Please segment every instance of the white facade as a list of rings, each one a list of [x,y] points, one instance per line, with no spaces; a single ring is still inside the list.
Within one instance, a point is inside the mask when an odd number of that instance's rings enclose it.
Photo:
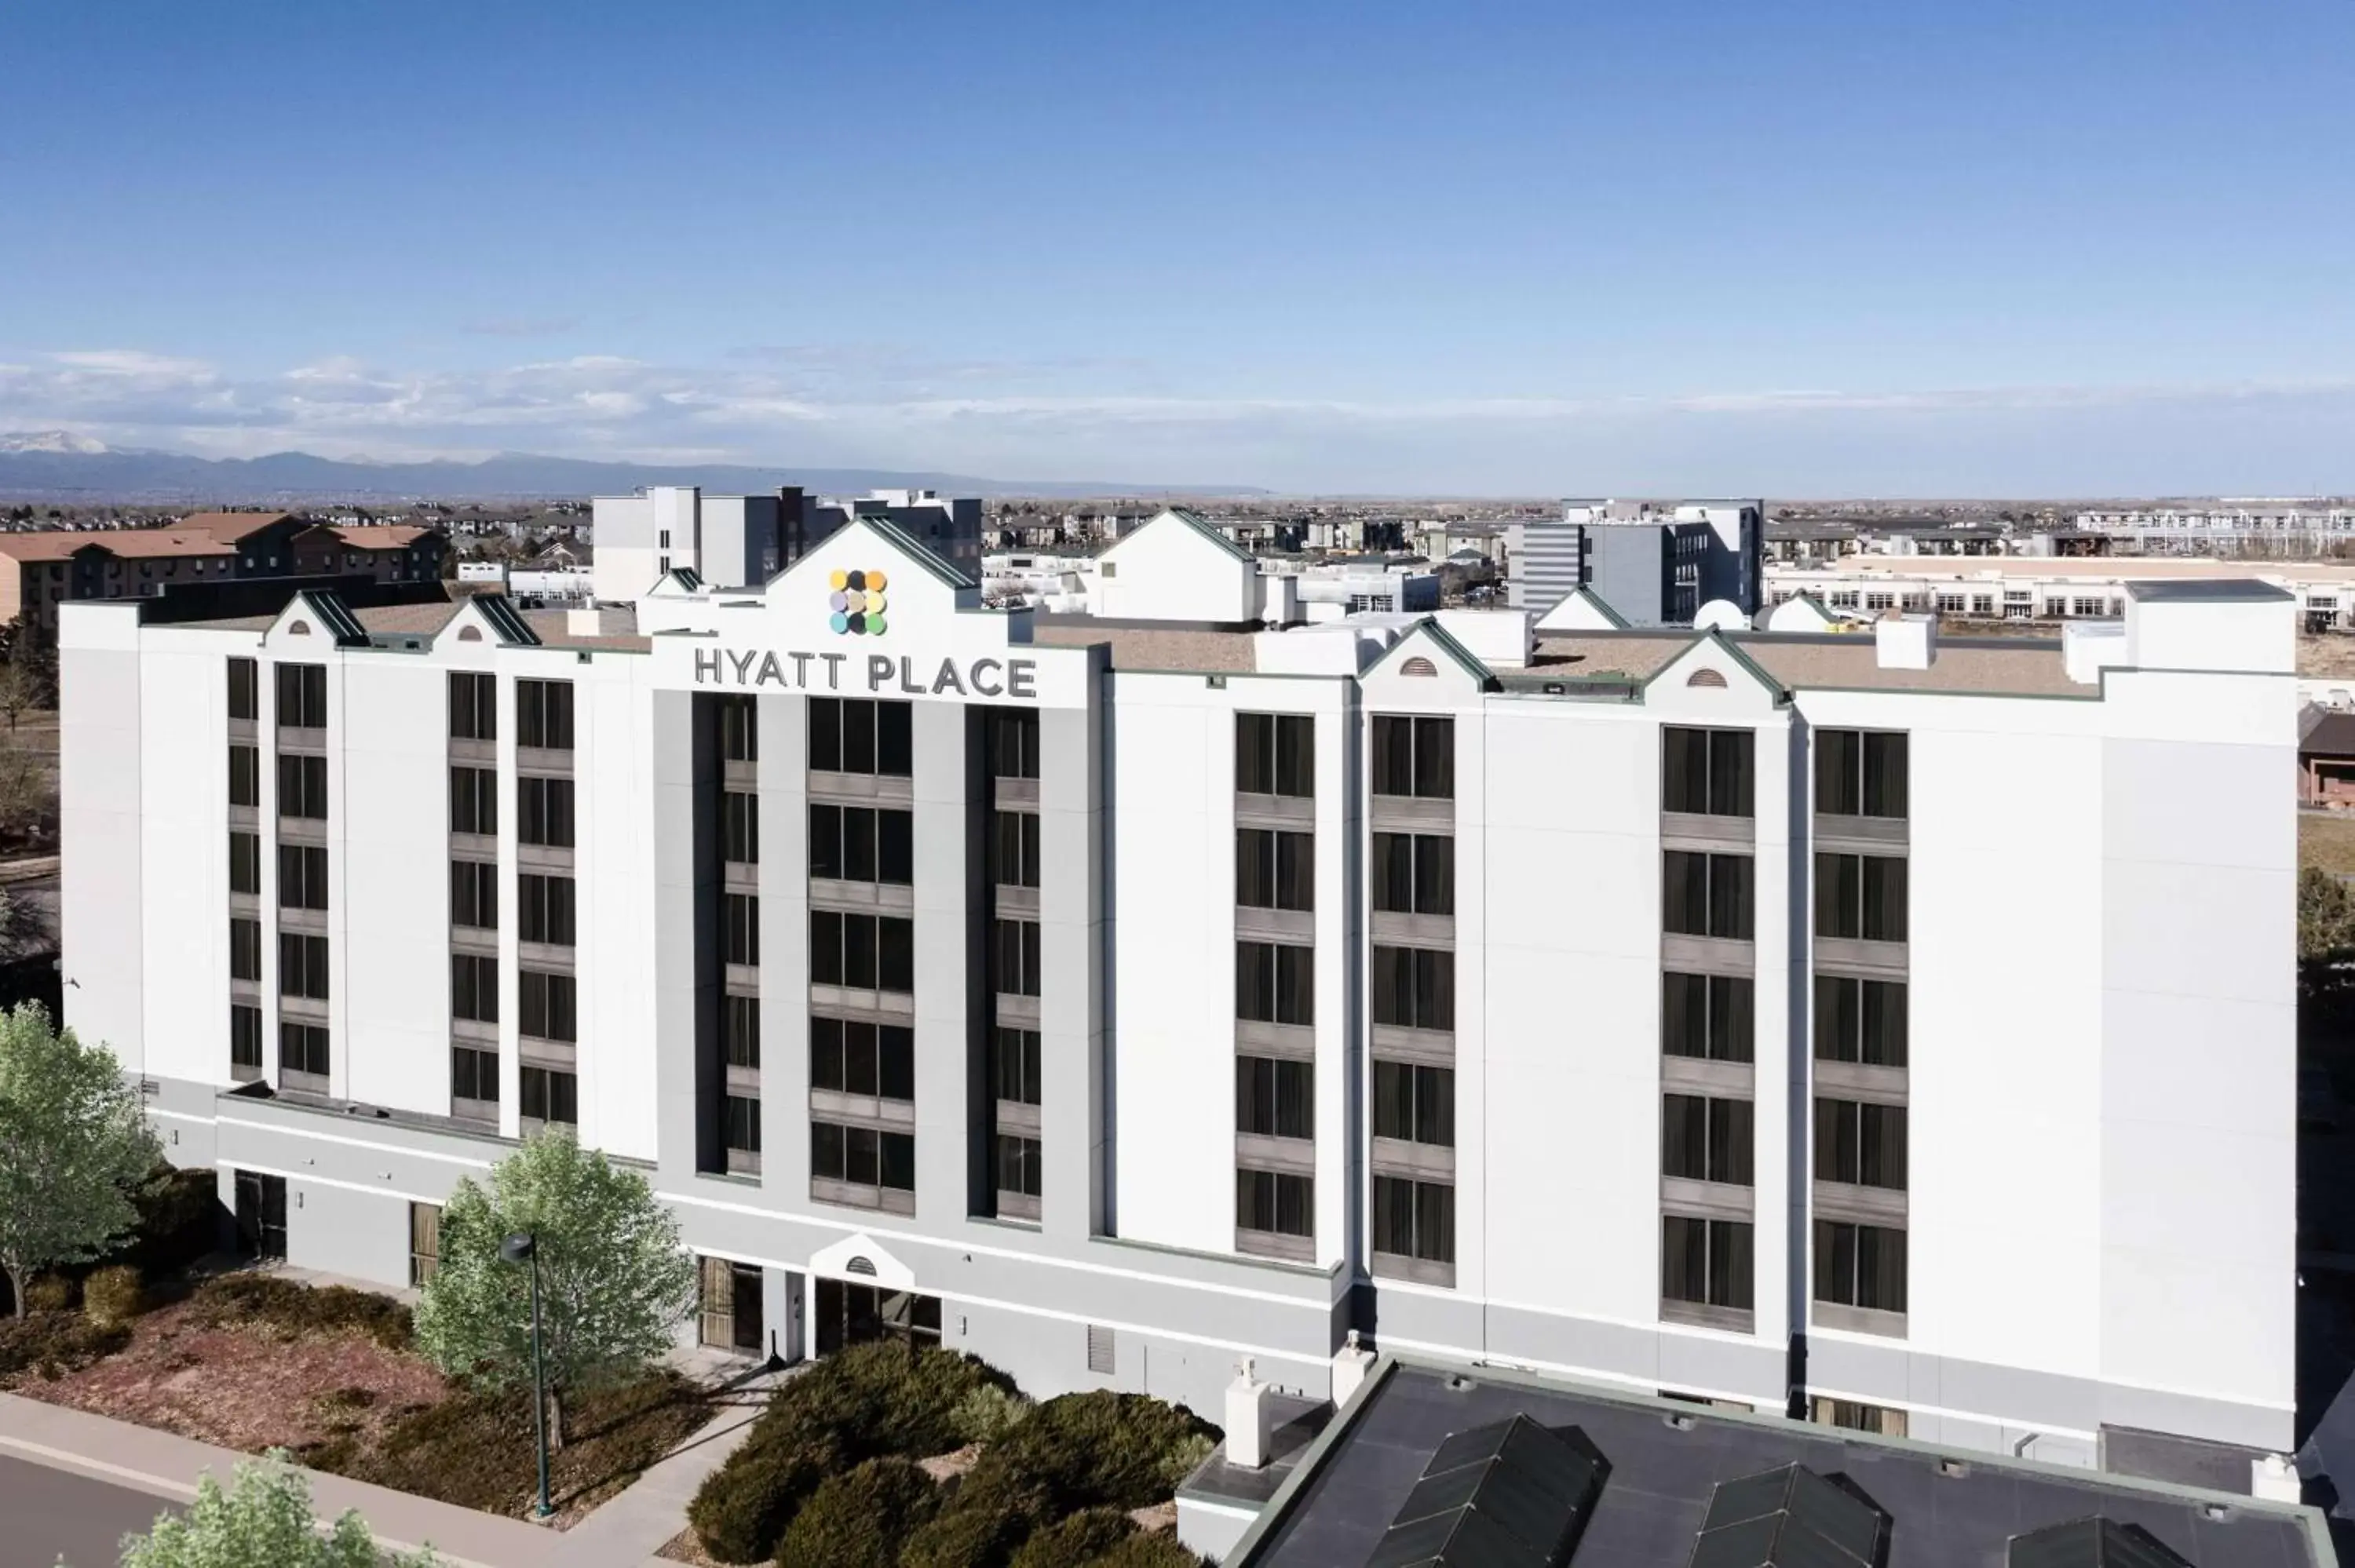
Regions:
[[[175,1160],[285,1181],[295,1261],[398,1283],[410,1202],[435,1202],[524,1131],[522,1075],[570,1059],[581,1139],[648,1164],[698,1251],[757,1269],[779,1348],[819,1347],[842,1293],[895,1277],[930,1308],[943,1340],[1003,1364],[1029,1388],[1138,1387],[1212,1409],[1242,1355],[1276,1385],[1324,1394],[1342,1339],[1782,1409],[1792,1397],[1871,1405],[1930,1440],[2090,1465],[2113,1427],[2277,1450],[2290,1445],[2294,1276],[2291,601],[2264,590],[2136,588],[2120,645],[2093,661],[2028,644],[1598,630],[1530,639],[1527,616],[1401,618],[1254,633],[1258,588],[1184,524],[1143,528],[1113,551],[1133,612],[1166,604],[1143,562],[1205,563],[1187,626],[1047,624],[1000,611],[892,530],[854,521],[761,592],[649,599],[631,637],[482,606],[360,612],[357,634],[309,597],[263,622],[144,623],[138,605],[70,605],[63,614],[64,948],[68,1020],[148,1080]],[[529,874],[574,879],[578,933],[561,954],[495,932],[498,984],[496,1120],[454,1102],[451,859],[495,863],[505,916]],[[282,912],[270,853],[253,895],[231,891],[229,832],[283,833],[271,758],[324,756],[327,910]],[[257,985],[231,980],[229,920],[251,917],[270,935],[323,933],[332,954],[325,1084],[287,1081],[274,938]],[[1909,1038],[1899,1071],[1817,1060],[1817,979],[1844,973],[1903,984]],[[841,1109],[812,1062],[811,1017],[911,1028],[912,1097]],[[1903,1107],[1901,1188],[1826,1187],[1812,1103],[1828,1092]],[[1818,938],[1821,854],[1904,858],[1902,942]],[[1818,1220],[1860,1211],[1904,1234],[1898,1295],[1873,1308],[1825,1300]],[[1747,983],[1746,1061],[1665,1054],[1664,973]],[[1905,736],[1901,816],[1819,816],[1813,780],[1854,734]],[[864,800],[911,818],[906,881],[817,876],[811,832]],[[1671,1095],[1748,1105],[1741,1181],[1666,1170]],[[855,775],[819,766],[826,701],[904,703],[905,772]],[[909,922],[909,989],[833,984],[821,926],[869,910]],[[1740,862],[1747,936],[1671,931],[1690,853]],[[835,1177],[825,1118],[855,1115],[910,1137],[907,1189]],[[1686,730],[1740,736],[1747,811],[1682,810]],[[1672,1295],[1667,1247],[1694,1215],[1721,1218],[1723,1301]],[[524,977],[561,966],[580,992],[569,1059],[522,1033]],[[1450,1075],[1452,1128],[1377,1132],[1396,1078],[1383,1063]],[[561,856],[518,838],[519,790],[563,770],[578,831]],[[502,812],[494,842],[460,841],[446,805],[458,765],[495,769]],[[524,681],[570,683],[570,755],[517,743]],[[324,666],[326,723],[293,736],[272,724],[278,663]],[[496,742],[452,739],[453,673],[495,676]],[[759,997],[758,1066],[717,1056],[722,995]],[[727,790],[755,802],[758,863],[722,864],[713,846]],[[720,962],[722,894],[758,899],[757,964]],[[1026,1105],[995,1077],[1007,1029],[1035,1033],[1039,1065]],[[261,748],[260,805],[232,808],[221,757],[235,743]],[[229,1010],[245,996],[267,1022],[259,1068],[232,1068]],[[1257,1062],[1298,1064],[1269,1095],[1272,1132],[1238,1124]],[[723,698],[758,715],[758,761],[722,757]],[[1008,925],[1035,927],[1027,994],[991,957]],[[1035,818],[1030,884],[1006,883],[1006,816]],[[227,717],[230,660],[258,662],[259,719]],[[718,1128],[728,1099],[751,1101],[757,1154]],[[1445,846],[1394,883],[1395,836]],[[1007,714],[1036,760],[1006,776]],[[1028,1137],[1031,1191],[996,1161]]]

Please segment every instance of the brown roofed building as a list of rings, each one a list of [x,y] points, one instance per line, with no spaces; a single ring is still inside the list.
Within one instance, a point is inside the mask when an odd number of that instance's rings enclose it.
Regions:
[[[73,600],[157,596],[175,584],[294,576],[364,576],[383,583],[438,579],[448,541],[439,530],[408,525],[338,526],[281,512],[198,513],[161,528],[33,531],[0,534],[0,625],[24,616],[48,634],[55,634],[58,604]]]

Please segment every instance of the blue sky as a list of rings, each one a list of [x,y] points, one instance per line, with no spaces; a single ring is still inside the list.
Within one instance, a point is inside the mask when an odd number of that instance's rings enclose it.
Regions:
[[[1761,492],[1774,494],[2301,493],[2355,485],[2355,4],[2140,3],[1347,5],[48,5],[11,14],[0,147],[0,430],[65,427],[116,443],[242,455],[283,449],[393,457],[528,450],[574,455],[940,468],[996,476],[1447,493]]]

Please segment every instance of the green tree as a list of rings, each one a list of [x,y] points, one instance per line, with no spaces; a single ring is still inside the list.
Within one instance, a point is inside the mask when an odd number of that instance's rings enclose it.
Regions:
[[[2297,927],[2298,956],[2302,962],[2328,964],[2355,951],[2355,892],[2336,875],[2319,867],[2310,866],[2302,869],[2297,885]]]
[[[83,1045],[70,1030],[56,1031],[41,1005],[28,1001],[0,1017],[0,1269],[7,1276],[19,1318],[26,1314],[26,1287],[35,1270],[95,1259],[132,1232],[138,1218],[133,1197],[160,1158],[139,1097],[108,1048]]]
[[[682,1245],[677,1224],[639,1172],[615,1167],[600,1152],[581,1150],[568,1133],[553,1130],[534,1137],[490,1171],[487,1191],[469,1179],[459,1181],[440,1218],[440,1264],[422,1291],[415,1317],[419,1347],[445,1372],[485,1387],[530,1386],[531,1267],[502,1260],[499,1246],[506,1236],[524,1232],[536,1238],[541,1293],[542,1343],[549,1392],[550,1443],[561,1446],[564,1398],[580,1389],[628,1378],[667,1351],[696,1300],[696,1266]]]
[[[435,1568],[440,1561],[429,1548],[384,1559],[357,1511],[347,1511],[324,1534],[315,1520],[304,1476],[285,1463],[284,1450],[273,1450],[264,1460],[241,1462],[235,1467],[233,1489],[224,1489],[209,1472],[199,1480],[197,1496],[185,1516],[164,1513],[148,1534],[125,1539],[121,1568]]]

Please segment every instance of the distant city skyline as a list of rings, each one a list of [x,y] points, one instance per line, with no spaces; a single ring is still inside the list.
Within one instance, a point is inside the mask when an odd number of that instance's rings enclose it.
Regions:
[[[604,461],[935,470],[1051,481],[1109,477],[1306,493],[1967,495],[2295,494],[2355,491],[2355,180],[2343,122],[2355,12],[2342,4],[1990,4],[1951,12],[1837,2],[1764,9],[1700,0],[1660,6],[868,6],[839,14],[772,8],[60,7],[16,19],[0,275],[0,426],[220,457],[287,450],[400,461],[522,450]]]

